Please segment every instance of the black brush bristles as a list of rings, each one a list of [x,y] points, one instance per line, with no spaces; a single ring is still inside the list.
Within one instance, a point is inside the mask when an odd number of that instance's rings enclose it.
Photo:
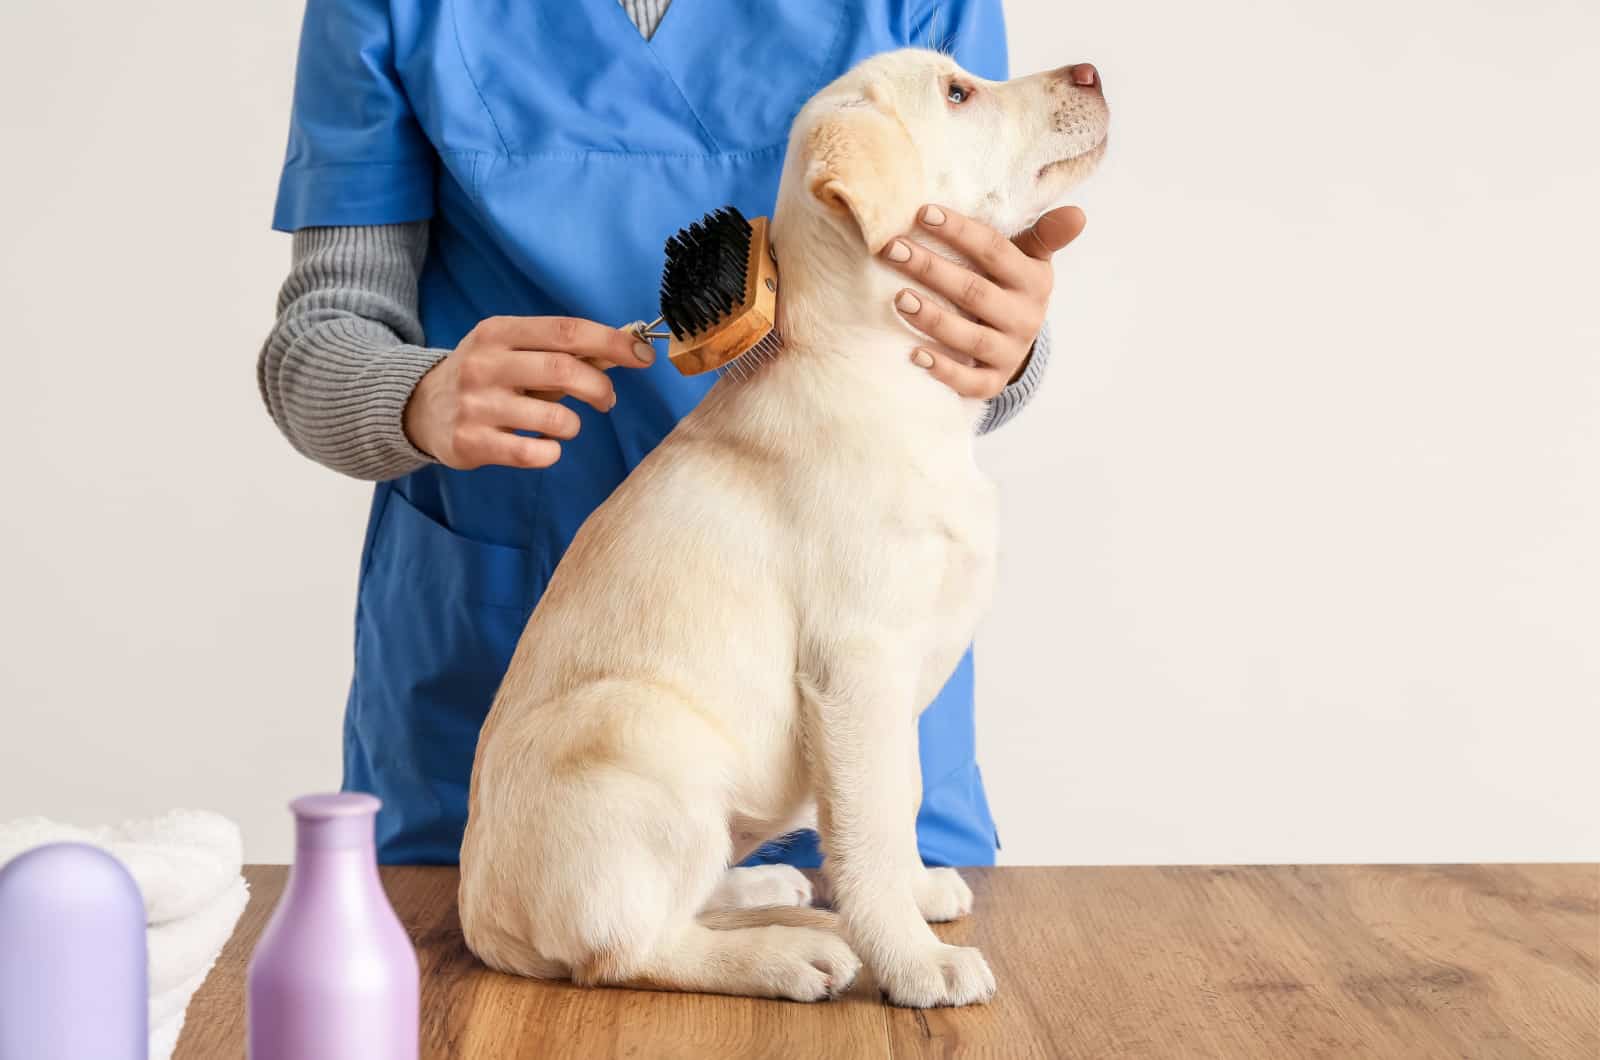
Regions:
[[[725,207],[708,214],[667,240],[659,303],[662,319],[680,341],[710,329],[745,301],[752,226],[735,207]]]

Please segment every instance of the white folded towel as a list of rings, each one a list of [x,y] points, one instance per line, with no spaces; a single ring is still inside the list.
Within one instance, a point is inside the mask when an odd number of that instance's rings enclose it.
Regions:
[[[0,824],[0,865],[36,846],[59,842],[83,842],[106,850],[124,864],[140,889],[146,909],[150,1000],[150,1059],[168,1060],[175,1047],[189,1002],[203,982],[234,929],[249,897],[242,874],[242,843],[237,825],[215,814],[193,811],[176,811],[157,818],[88,830],[35,817]]]
[[[237,825],[215,813],[179,810],[152,819],[128,822],[114,827],[80,828],[34,816],[0,824],[0,865],[33,846],[59,842],[83,842],[106,850],[121,861],[136,881],[144,899],[148,923],[158,924],[188,916],[217,896],[241,874],[243,842]]]
[[[150,926],[147,935],[149,966],[149,987],[152,998],[165,994],[184,982],[213,961],[232,932],[248,900],[248,889],[243,877],[236,876],[224,891],[194,913],[182,919]]]
[[[151,996],[149,1018],[150,1035],[149,1060],[169,1060],[184,1026],[188,1005],[213,967],[248,900],[248,888],[243,878],[235,878],[231,886],[199,911],[184,919],[150,927],[148,933]]]

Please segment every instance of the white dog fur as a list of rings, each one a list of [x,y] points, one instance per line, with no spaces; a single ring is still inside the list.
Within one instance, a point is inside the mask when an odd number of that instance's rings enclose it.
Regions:
[[[873,57],[818,93],[794,122],[774,220],[785,349],[752,371],[726,377],[581,527],[529,622],[480,736],[461,860],[460,913],[467,943],[496,970],[577,981],[818,1001],[846,990],[863,962],[892,1002],[916,1007],[984,1002],[995,981],[978,950],[942,944],[925,923],[966,915],[973,897],[955,870],[923,867],[914,830],[920,792],[916,721],[962,657],[990,591],[996,544],[994,489],[975,464],[972,441],[981,403],[960,398],[908,359],[914,339],[890,306],[900,278],[873,258],[891,238],[910,231],[921,203],[944,203],[1009,234],[1021,231],[1099,161],[1109,116],[1098,86],[1077,86],[1065,69],[998,84],[971,76],[938,52],[907,50]],[[808,879],[787,866],[729,870],[760,844],[816,820],[836,914],[812,908]],[[959,106],[949,99],[952,81],[974,90]]]

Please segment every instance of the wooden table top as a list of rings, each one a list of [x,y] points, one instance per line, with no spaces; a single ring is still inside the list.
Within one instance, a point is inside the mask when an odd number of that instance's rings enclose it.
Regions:
[[[973,917],[936,929],[949,942],[981,946],[997,976],[1000,992],[990,1005],[919,1012],[887,1007],[865,979],[844,999],[816,1004],[575,987],[490,973],[470,956],[459,933],[453,868],[384,869],[385,887],[418,948],[422,972],[422,1056],[430,1058],[634,1057],[638,1058],[819,1057],[1273,1058],[1600,1057],[1600,865],[1464,865],[1129,868],[1003,868],[966,871],[977,900]],[[285,867],[247,867],[252,896],[238,929],[189,1010],[177,1060],[220,1060],[244,1056],[244,982],[248,957],[286,880]]]

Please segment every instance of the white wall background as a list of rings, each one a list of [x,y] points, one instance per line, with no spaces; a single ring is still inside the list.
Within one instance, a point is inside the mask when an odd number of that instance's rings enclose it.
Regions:
[[[1582,1],[1098,4],[1011,0],[1012,64],[1019,73],[1087,58],[1102,66],[1115,116],[1109,162],[1082,196],[1091,227],[1059,267],[1056,364],[1028,415],[981,447],[1004,492],[1003,582],[980,642],[981,751],[1009,862],[1100,862],[1555,859],[1600,858],[1600,562],[1600,326],[1596,313],[1600,139],[1593,134],[1599,8]],[[336,784],[357,555],[368,490],[299,459],[275,433],[254,395],[253,365],[289,248],[266,228],[282,149],[300,4],[9,4],[0,10],[1,316],[5,344],[0,453],[0,819],[33,812],[93,823],[185,804],[219,809],[243,823],[251,860],[289,857],[288,797]]]

